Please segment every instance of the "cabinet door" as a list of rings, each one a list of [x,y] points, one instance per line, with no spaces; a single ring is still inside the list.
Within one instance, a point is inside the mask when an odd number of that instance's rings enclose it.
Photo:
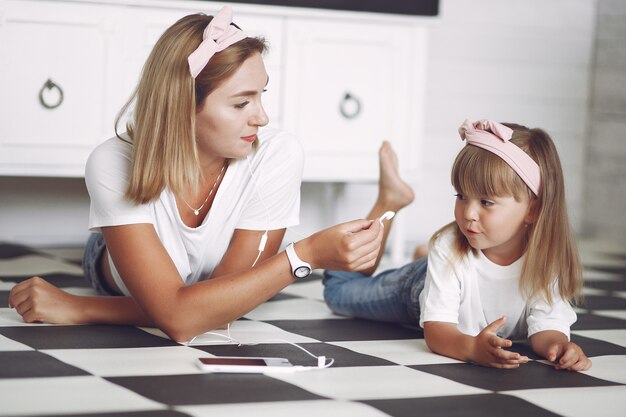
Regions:
[[[383,23],[327,21],[289,18],[287,36],[288,48],[285,106],[285,128],[295,133],[303,143],[306,151],[305,181],[368,181],[378,179],[377,150],[383,140],[391,140],[402,159],[407,155],[408,141],[417,139],[410,130],[409,113],[415,86],[410,83],[413,78],[410,72],[415,71],[411,45],[414,32],[409,25]]]
[[[0,14],[4,16],[0,29],[0,92],[0,174],[9,175],[81,176],[90,150],[110,130],[104,116],[106,101],[107,81],[108,35],[113,29],[104,6],[66,3],[62,2],[9,1],[0,3]]]

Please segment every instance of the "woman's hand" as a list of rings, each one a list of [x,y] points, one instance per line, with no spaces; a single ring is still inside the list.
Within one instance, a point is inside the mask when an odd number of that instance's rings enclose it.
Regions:
[[[80,323],[79,311],[75,307],[75,296],[61,290],[40,277],[33,277],[14,286],[9,295],[9,308],[15,308],[26,323],[33,323],[74,324]]]
[[[371,220],[354,220],[322,230],[297,243],[296,248],[300,258],[311,264],[314,269],[319,268],[338,270],[357,271],[368,269],[374,265],[381,247],[382,240],[384,235],[383,230],[384,226],[379,221]]]
[[[528,362],[528,357],[522,356],[518,353],[509,351],[505,349],[512,346],[512,341],[497,336],[497,331],[503,326],[506,321],[506,317],[503,317],[491,323],[481,331],[478,335],[474,337],[474,344],[471,355],[472,361],[480,365],[501,368],[517,368],[521,364]]]
[[[548,349],[546,357],[549,361],[555,363],[555,369],[564,369],[572,371],[584,371],[590,369],[592,364],[591,360],[587,358],[580,346],[572,342],[553,343]]]

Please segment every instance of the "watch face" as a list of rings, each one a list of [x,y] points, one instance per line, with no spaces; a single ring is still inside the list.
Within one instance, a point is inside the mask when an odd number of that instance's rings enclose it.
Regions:
[[[299,278],[303,278],[308,276],[311,272],[311,269],[305,266],[301,266],[297,268],[296,268],[294,272],[294,275]]]

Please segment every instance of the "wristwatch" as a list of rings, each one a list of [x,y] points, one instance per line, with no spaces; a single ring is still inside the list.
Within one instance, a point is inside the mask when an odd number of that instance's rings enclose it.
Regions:
[[[311,265],[301,260],[297,255],[294,249],[294,243],[290,243],[286,248],[286,253],[290,263],[292,271],[292,275],[296,278],[304,278],[311,274],[312,270]]]

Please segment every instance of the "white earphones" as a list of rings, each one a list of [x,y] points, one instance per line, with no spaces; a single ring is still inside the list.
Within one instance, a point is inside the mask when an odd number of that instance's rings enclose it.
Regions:
[[[391,211],[387,211],[381,216],[378,219],[381,224],[386,220],[390,220],[395,216],[395,212]]]

